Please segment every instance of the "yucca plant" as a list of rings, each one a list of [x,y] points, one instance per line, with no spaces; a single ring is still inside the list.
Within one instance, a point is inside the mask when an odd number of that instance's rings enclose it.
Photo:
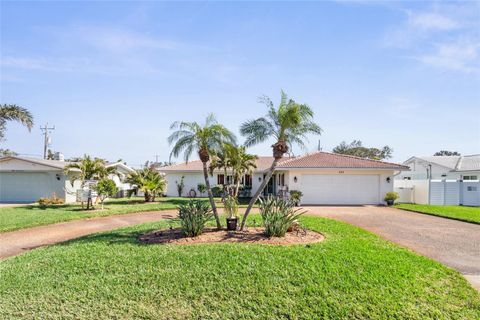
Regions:
[[[260,209],[265,229],[265,235],[268,237],[284,237],[289,228],[293,225],[298,218],[306,212],[299,209],[294,209],[295,203],[290,200],[285,200],[274,197],[268,197],[265,199],[259,199],[260,203]]]
[[[188,203],[179,205],[179,218],[181,225],[182,230],[185,235],[189,237],[194,237],[198,236],[202,234],[206,223],[213,217],[213,213],[208,203],[201,201],[190,200]]]

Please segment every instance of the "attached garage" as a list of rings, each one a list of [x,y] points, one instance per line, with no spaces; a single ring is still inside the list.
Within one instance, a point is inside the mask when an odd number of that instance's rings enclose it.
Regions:
[[[0,198],[2,202],[34,202],[43,197],[49,197],[54,193],[59,197],[63,197],[64,193],[62,180],[60,182],[60,176],[58,176],[58,180],[55,174],[50,172],[17,172],[13,173],[7,172],[0,172]]]
[[[380,175],[360,174],[306,174],[301,176],[301,191],[303,192],[302,205],[350,205],[373,204],[378,204],[380,195]]]

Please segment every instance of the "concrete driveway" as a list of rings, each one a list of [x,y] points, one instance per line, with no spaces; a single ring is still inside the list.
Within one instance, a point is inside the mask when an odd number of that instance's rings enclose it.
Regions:
[[[480,291],[480,225],[468,223],[386,207],[366,206],[351,206],[333,207],[319,206],[317,207],[304,207],[311,214],[331,218],[352,224],[379,235],[386,239],[431,258],[459,271],[476,289]]]

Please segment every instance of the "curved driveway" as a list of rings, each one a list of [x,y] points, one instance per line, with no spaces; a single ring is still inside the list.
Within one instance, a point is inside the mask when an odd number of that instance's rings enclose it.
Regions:
[[[29,228],[12,232],[0,233],[0,259],[10,257],[35,248],[53,244],[65,241],[98,232],[106,231],[135,224],[138,224],[176,217],[178,211],[174,210],[135,213],[71,221],[43,226]]]
[[[319,206],[317,207],[304,207],[311,214],[336,219],[352,224],[379,235],[384,238],[431,258],[459,271],[476,289],[480,291],[480,225],[396,209],[394,208],[370,206],[351,206],[333,207]]]

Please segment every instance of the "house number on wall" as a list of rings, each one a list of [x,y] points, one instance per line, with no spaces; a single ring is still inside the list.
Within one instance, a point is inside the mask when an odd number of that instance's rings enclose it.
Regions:
[[[337,173],[342,174],[344,173],[344,171],[340,171]]]

